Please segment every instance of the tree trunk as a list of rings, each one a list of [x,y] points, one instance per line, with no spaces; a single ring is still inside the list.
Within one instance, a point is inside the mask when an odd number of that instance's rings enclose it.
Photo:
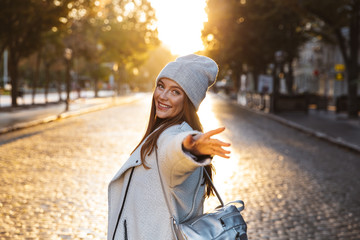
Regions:
[[[18,58],[17,58],[14,50],[10,48],[9,51],[9,73],[11,80],[11,95],[12,107],[14,107],[18,106],[17,102],[18,90],[18,65],[19,61]]]
[[[279,69],[279,65],[280,64],[276,63],[274,65],[273,74],[272,72],[273,78],[273,95],[276,96],[279,94],[279,72],[278,67]]]
[[[288,72],[286,77],[286,81],[287,91],[289,95],[292,95],[293,93],[293,85],[294,79],[292,63],[293,59],[291,59],[290,61],[289,59],[288,66]]]
[[[240,86],[240,76],[241,76],[240,72],[238,68],[237,68],[233,70],[233,77],[234,89],[233,89],[236,94],[239,92]]]
[[[348,118],[358,118],[357,90],[358,86],[357,82],[358,78],[358,68],[357,70],[358,63],[359,41],[359,22],[360,18],[359,14],[360,6],[360,2],[356,1],[353,7],[353,12],[350,24],[350,61],[347,67],[348,71],[347,70],[348,76]]]
[[[48,92],[49,88],[50,74],[50,65],[49,63],[45,63],[45,79],[44,92],[45,102],[47,105],[48,101]]]
[[[122,81],[124,85],[126,81],[125,82],[126,76],[126,70],[124,65],[121,65],[119,68],[119,75],[117,79],[117,95],[120,96],[121,94],[121,83]]]
[[[94,80],[94,90],[95,98],[99,97],[98,96],[98,79],[97,76]]]
[[[276,113],[277,111],[276,106],[276,102],[279,95],[279,84],[278,69],[279,65],[275,60],[274,66],[273,73],[272,71],[273,81],[273,90],[271,95],[270,112],[272,113]]]
[[[357,85],[356,73],[355,75],[353,70],[352,72],[349,69],[348,74],[348,110],[347,108],[349,118],[358,118],[358,112],[357,93]]]
[[[59,96],[59,102],[63,101],[62,100],[62,95],[61,97],[62,91],[62,79],[61,72],[59,71],[57,71],[57,88]]]
[[[40,71],[41,55],[41,50],[37,53],[36,62],[35,71],[35,75],[33,80],[32,99],[32,103],[34,106],[35,102],[35,98],[37,85],[40,75]]]
[[[241,76],[243,72],[242,65],[240,62],[236,62],[236,63],[232,65],[233,76],[234,88],[234,93],[237,95],[239,91],[241,86],[240,87],[241,81]]]
[[[254,86],[252,90],[253,92],[257,92],[258,90],[258,84],[259,72],[256,68],[255,70],[254,68],[253,75]]]
[[[65,74],[66,88],[66,107],[65,111],[68,111],[69,109],[70,100],[71,88],[71,77],[70,73],[71,63],[69,58],[67,61],[66,59],[66,70]]]

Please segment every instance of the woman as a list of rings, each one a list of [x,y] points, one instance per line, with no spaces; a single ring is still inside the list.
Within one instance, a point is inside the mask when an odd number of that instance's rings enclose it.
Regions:
[[[207,171],[211,176],[211,162],[212,156],[217,155],[228,159],[229,152],[223,148],[231,145],[210,137],[223,132],[224,128],[213,130],[202,134],[202,127],[196,112],[205,96],[208,88],[215,82],[218,71],[217,64],[208,57],[191,54],[179,58],[165,66],[156,79],[156,86],[153,96],[149,122],[145,135],[126,162],[111,181],[109,187],[109,208],[108,239],[159,240],[173,239],[170,217],[174,217],[176,221],[181,222],[202,214],[204,198],[212,193],[212,189],[204,175],[203,171]],[[167,208],[159,176],[159,170],[165,185],[166,196],[171,205],[172,215]]]

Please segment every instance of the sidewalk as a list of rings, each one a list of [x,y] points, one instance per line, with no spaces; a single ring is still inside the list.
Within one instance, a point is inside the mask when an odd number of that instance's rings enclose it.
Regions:
[[[308,115],[303,112],[287,112],[274,114],[250,108],[240,103],[221,93],[216,95],[239,106],[244,109],[264,116],[305,133],[332,143],[360,153],[360,119],[348,119],[346,114],[337,114],[333,111],[320,111],[313,109],[309,109]]]
[[[260,113],[283,124],[316,137],[327,141],[337,145],[360,153],[360,119],[356,120],[347,119],[344,115],[337,115],[333,112],[320,112],[316,110],[309,109],[309,113],[307,114],[300,112],[291,112],[275,114],[265,113]]]
[[[24,108],[19,107],[10,111],[0,111],[0,134],[1,134],[20,129],[37,125],[43,123],[54,121],[58,119],[61,119],[103,109],[122,104],[130,103],[139,99],[144,95],[141,93],[134,93],[123,96],[113,97],[87,98],[83,98],[72,100],[69,106],[69,111],[65,112],[65,103],[53,103],[46,105],[37,105]]]

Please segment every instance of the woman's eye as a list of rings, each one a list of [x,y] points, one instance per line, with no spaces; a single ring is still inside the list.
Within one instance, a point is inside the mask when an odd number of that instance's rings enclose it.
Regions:
[[[162,84],[158,84],[158,86],[157,87],[161,89],[165,88],[164,87]]]
[[[174,95],[179,95],[181,93],[177,90],[174,90],[172,91]]]

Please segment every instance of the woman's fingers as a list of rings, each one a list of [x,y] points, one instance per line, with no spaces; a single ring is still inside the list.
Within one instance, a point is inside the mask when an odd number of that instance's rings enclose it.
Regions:
[[[232,153],[231,152],[227,150],[226,150],[222,147],[227,147],[231,146],[231,144],[215,139],[209,138],[224,131],[226,127],[220,127],[222,128],[215,129],[203,134],[199,140],[205,145],[203,145],[204,149],[207,149],[206,152],[211,152],[208,154],[215,155],[225,158],[229,158],[228,154]]]
[[[220,133],[224,131],[225,129],[225,127],[223,127],[213,130],[207,132],[203,134],[203,137],[207,138],[211,138],[210,137]]]
[[[222,146],[227,147],[231,146],[231,144],[229,143],[224,142],[217,139],[213,139],[214,145]]]
[[[224,149],[220,147],[218,147],[217,149],[216,147],[216,152],[219,152],[225,154],[230,154],[231,152],[231,151]]]
[[[229,159],[231,157],[223,154],[221,154],[219,155],[218,156]]]
[[[230,151],[226,150],[221,147],[217,146],[219,147],[214,147],[212,150],[212,155],[225,156],[226,156],[226,155],[231,153]]]
[[[211,155],[216,155],[220,157],[226,158],[230,158],[231,157],[227,155],[230,154],[230,151],[227,151],[223,149],[222,151],[216,151],[214,152],[216,153]]]
[[[222,147],[228,147],[232,144],[224,142],[217,139],[212,139],[211,137],[224,131],[226,127],[220,127],[222,128],[215,129],[200,135],[200,134],[195,136],[189,135],[183,140],[183,147],[194,154],[200,155],[204,155],[208,154],[211,155],[216,155],[225,158],[229,158],[228,154],[231,152],[227,150]]]

